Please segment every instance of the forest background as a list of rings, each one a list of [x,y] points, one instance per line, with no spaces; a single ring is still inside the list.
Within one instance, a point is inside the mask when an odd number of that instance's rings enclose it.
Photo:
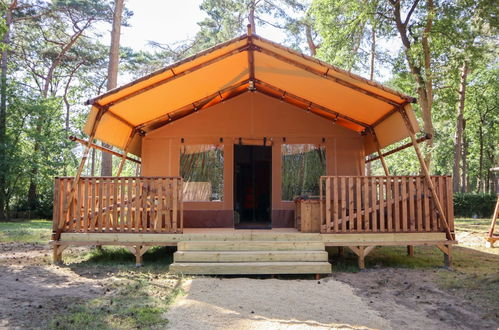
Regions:
[[[418,99],[415,108],[422,130],[433,137],[423,144],[426,161],[435,175],[453,174],[457,208],[464,212],[472,207],[485,212],[493,204],[498,186],[498,176],[489,170],[498,163],[499,124],[498,7],[495,0],[202,0],[200,4],[201,15],[196,33],[184,40],[167,43],[146,39],[148,48],[119,47],[119,64],[114,70],[122,83],[132,80],[219,43],[245,33],[247,24],[251,23],[264,38],[271,31],[283,37],[280,43],[372,80],[376,80]],[[70,176],[75,174],[82,148],[67,138],[72,135],[86,139],[81,130],[89,110],[84,101],[111,88],[116,78],[110,70],[110,44],[105,42],[111,30],[116,35],[116,26],[129,26],[133,13],[123,1],[89,0],[2,0],[0,27],[1,50],[0,73],[0,220],[15,217],[51,216],[53,181],[54,176]],[[419,174],[419,165],[413,150],[407,149],[387,157],[387,163],[392,174]],[[93,150],[83,175],[111,175],[117,171],[119,160],[115,157],[103,161],[101,153]],[[375,160],[365,171],[374,175],[383,175],[382,166]],[[164,15],[182,15],[185,20],[193,19],[188,12],[175,12],[175,4],[170,4],[172,11]],[[127,163],[122,175],[134,175],[136,166]]]

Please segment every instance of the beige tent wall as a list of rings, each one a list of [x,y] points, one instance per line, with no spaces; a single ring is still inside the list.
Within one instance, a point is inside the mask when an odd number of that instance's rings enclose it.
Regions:
[[[179,171],[181,139],[186,144],[220,144],[220,138],[223,138],[224,152],[224,200],[220,202],[184,202],[184,219],[186,227],[233,227],[233,145],[239,138],[254,139],[257,144],[265,137],[272,140],[272,215],[273,227],[289,227],[293,224],[294,206],[293,202],[281,201],[281,145],[286,137],[286,143],[310,143],[326,145],[327,175],[362,175],[364,163],[364,138],[359,134],[337,125],[328,120],[257,92],[243,94],[235,98],[169,124],[150,133],[142,141],[142,176],[178,176]]]

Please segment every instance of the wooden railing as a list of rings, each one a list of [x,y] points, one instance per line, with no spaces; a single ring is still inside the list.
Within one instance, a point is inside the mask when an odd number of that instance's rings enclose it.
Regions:
[[[74,178],[62,177],[55,179],[53,219],[53,232],[94,232],[143,233],[150,232],[181,233],[183,229],[182,190],[183,180],[179,177],[81,177],[76,188],[74,200],[70,203],[70,193]]]
[[[444,231],[426,181],[423,176],[381,176],[377,177],[357,176],[325,176],[320,179],[321,218],[321,233],[355,233],[378,232],[440,232]],[[451,231],[454,231],[453,197],[452,192],[452,180],[450,176],[431,176],[432,180],[444,210]]]

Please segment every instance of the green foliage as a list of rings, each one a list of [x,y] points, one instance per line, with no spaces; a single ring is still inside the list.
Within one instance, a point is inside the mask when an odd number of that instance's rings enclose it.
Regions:
[[[52,221],[41,219],[37,220],[23,221],[0,222],[0,243],[22,242],[31,243],[38,243],[45,244],[49,241],[52,230]]]
[[[496,194],[486,194],[464,193],[454,193],[454,212],[455,216],[460,217],[491,217],[496,203]]]
[[[137,328],[144,329],[154,329],[166,327],[168,320],[162,316],[174,299],[183,293],[181,286],[182,278],[173,278],[169,275],[130,271],[117,274],[112,284],[106,288],[109,293],[87,301],[80,301],[69,306],[68,312],[55,317],[50,324],[50,329],[133,329]]]

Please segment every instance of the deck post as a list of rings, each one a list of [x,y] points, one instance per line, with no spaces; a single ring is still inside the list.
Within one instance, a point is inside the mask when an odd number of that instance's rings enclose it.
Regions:
[[[355,253],[358,257],[358,265],[361,270],[365,269],[365,257],[376,247],[374,246],[348,246],[351,251]]]
[[[414,246],[412,245],[408,245],[407,248],[407,252],[408,256],[413,257],[414,257]]]
[[[64,250],[68,247],[68,245],[54,244],[53,247],[53,263],[57,265],[61,265],[63,263],[62,260],[62,254]]]
[[[450,230],[447,219],[445,214],[439,197],[437,193],[429,172],[429,170],[425,162],[422,154],[417,142],[414,129],[404,108],[399,106],[399,111],[403,119],[410,137],[412,144],[414,148],[422,169],[429,188],[430,192],[435,203],[438,211],[438,215],[441,223],[445,230],[446,234],[448,240],[455,240]]]
[[[142,265],[143,259],[143,255],[149,248],[149,246],[137,245],[133,245],[135,246],[127,246],[126,248],[135,256],[136,260],[136,267],[141,267]]]
[[[444,264],[446,268],[451,269],[452,269],[452,258],[451,247],[453,246],[449,245],[445,244],[446,245],[437,245],[437,249],[438,247],[444,254]]]
[[[97,106],[98,112],[94,121],[90,135],[85,148],[76,174],[73,183],[71,187],[70,194],[68,200],[67,207],[63,213],[63,218],[59,219],[58,227],[57,231],[53,237],[54,240],[59,240],[59,239],[64,227],[64,222],[68,220],[69,214],[73,203],[75,199],[75,194],[76,188],[78,184],[85,164],[94,139],[96,134],[97,128],[103,115],[107,111],[107,107]]]
[[[123,169],[125,161],[126,161],[129,147],[137,131],[136,129],[132,129],[132,132],[131,132],[123,150],[123,155],[119,165],[119,166],[116,177],[117,176],[121,176],[121,173]]]

